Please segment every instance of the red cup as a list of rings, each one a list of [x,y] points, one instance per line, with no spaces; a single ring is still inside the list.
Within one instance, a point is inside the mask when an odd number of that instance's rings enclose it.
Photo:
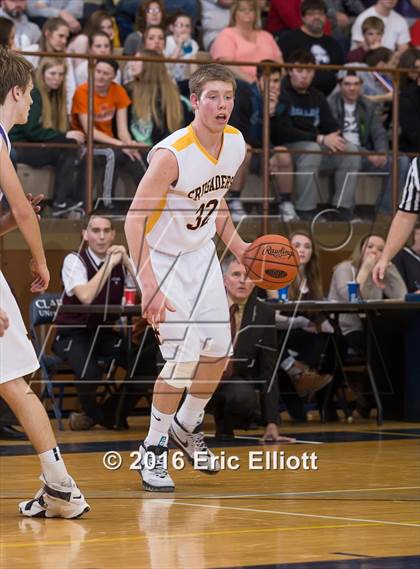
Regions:
[[[123,298],[125,307],[126,306],[131,306],[135,305],[136,301],[136,289],[134,288],[125,288],[124,290],[124,294]]]

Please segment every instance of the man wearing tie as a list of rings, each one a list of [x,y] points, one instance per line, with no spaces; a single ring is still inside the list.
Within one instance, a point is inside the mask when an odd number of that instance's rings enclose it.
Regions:
[[[230,255],[221,263],[229,305],[232,339],[234,354],[227,366],[211,406],[215,417],[216,427],[216,436],[233,436],[233,428],[247,428],[255,417],[258,409],[256,389],[260,390],[261,418],[265,427],[264,440],[292,442],[295,440],[280,436],[278,428],[279,422],[278,404],[279,400],[279,390],[277,378],[272,380],[278,353],[277,344],[277,334],[274,319],[274,313],[264,302],[257,298],[257,289],[246,273],[246,268]]]

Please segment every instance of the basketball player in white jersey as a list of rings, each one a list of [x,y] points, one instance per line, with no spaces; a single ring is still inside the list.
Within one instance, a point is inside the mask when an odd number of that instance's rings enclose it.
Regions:
[[[0,270],[0,394],[15,413],[39,456],[42,472],[41,479],[43,486],[34,499],[19,503],[20,514],[31,517],[52,517],[77,518],[90,509],[83,496],[66,469],[44,407],[23,379],[24,375],[34,372],[39,366],[37,356],[29,339],[21,314],[4,276]],[[30,288],[33,293],[43,292],[48,286],[50,277],[45,258],[38,221],[36,215],[38,198],[31,203],[25,195],[9,157],[10,147],[8,132],[15,124],[23,124],[27,121],[29,109],[32,102],[30,93],[32,88],[32,66],[20,55],[0,49],[0,200],[4,192],[10,206],[10,212],[0,217],[0,236],[18,227],[26,241],[32,254],[30,268],[34,278]]]
[[[140,470],[145,490],[173,492],[174,483],[168,472],[168,435],[192,462],[199,457],[196,467],[211,475],[220,471],[220,465],[204,443],[203,433],[198,431],[205,409],[219,382],[231,352],[231,336],[228,304],[213,238],[216,232],[240,261],[248,246],[236,232],[224,198],[238,169],[245,158],[245,143],[241,133],[227,124],[233,108],[236,85],[234,76],[228,68],[218,64],[201,66],[192,76],[189,83],[195,117],[191,125],[175,132],[154,147],[148,157],[150,165],[140,184],[127,216],[125,228],[131,256],[135,262],[142,293],[142,313],[159,333],[162,354],[166,362],[155,384],[149,432],[140,447]],[[186,388],[187,392],[183,404],[177,409]]]

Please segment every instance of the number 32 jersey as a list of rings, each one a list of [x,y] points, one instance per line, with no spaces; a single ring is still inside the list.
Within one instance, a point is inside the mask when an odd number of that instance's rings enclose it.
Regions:
[[[246,150],[245,142],[240,131],[228,125],[224,129],[222,146],[217,159],[208,153],[198,139],[191,125],[176,131],[152,148],[148,156],[149,163],[156,150],[163,148],[170,150],[177,159],[179,172],[176,184],[171,187],[155,212],[149,214],[146,227],[147,242],[152,249],[172,255],[178,255],[201,248],[214,236],[216,229],[215,223],[221,201],[229,189],[236,173],[245,158]]]

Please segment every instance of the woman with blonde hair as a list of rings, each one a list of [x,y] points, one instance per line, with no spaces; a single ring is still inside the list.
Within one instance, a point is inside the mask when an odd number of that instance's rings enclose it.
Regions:
[[[169,74],[164,64],[158,61],[135,62],[137,67],[133,67],[134,79],[125,86],[132,101],[129,116],[129,126],[131,134],[135,140],[148,146],[154,144],[176,130],[183,127],[191,117],[187,117],[190,111],[189,102],[182,96]],[[156,52],[149,50],[144,50],[137,55],[156,56]]]
[[[63,19],[59,17],[55,17],[47,19],[42,28],[42,34],[40,40],[39,45],[29,47],[28,51],[38,52],[39,51],[55,53],[59,53],[65,55],[67,48],[70,32],[69,24]],[[68,113],[70,113],[71,107],[71,102],[76,86],[72,62],[69,58],[66,63],[67,69],[65,80],[65,86],[67,94]],[[32,64],[36,68],[39,63],[39,56],[25,56]]]
[[[407,291],[405,284],[398,270],[392,263],[388,267],[384,279],[384,289],[379,288],[375,285],[372,278],[372,270],[381,256],[385,245],[383,237],[377,234],[368,234],[361,239],[354,249],[349,259],[341,263],[335,267],[330,285],[329,300],[348,302],[348,292],[347,283],[352,282],[358,282],[361,300],[380,300],[384,298],[396,299],[404,297]],[[364,335],[362,322],[357,314],[341,314],[339,321],[341,330],[348,344],[359,351],[364,352]]]
[[[408,290],[397,268],[391,262],[388,266],[384,276],[384,289],[377,287],[372,278],[372,270],[381,257],[385,244],[383,237],[377,234],[368,234],[359,241],[348,260],[344,261],[335,267],[332,278],[329,293],[329,299],[333,301],[348,302],[348,282],[356,282],[359,286],[360,298],[364,300],[380,300],[384,298],[395,299],[403,299]],[[349,313],[339,315],[339,324],[343,337],[346,350],[350,349],[360,356],[364,356],[366,351],[366,334],[361,318],[355,313]],[[373,396],[365,396],[367,379],[361,384],[352,382],[351,386],[357,395],[356,406],[359,413],[365,418],[369,417],[370,411],[374,404]]]
[[[41,59],[35,74],[35,85],[31,93],[33,102],[30,108],[27,124],[14,127],[10,134],[10,139],[14,142],[33,142],[84,143],[84,135],[78,131],[70,130],[68,124],[65,79],[67,68],[66,60],[59,58],[46,57]],[[77,193],[78,184],[77,179],[79,153],[77,148],[49,148],[47,152],[43,148],[17,147],[17,162],[25,163],[35,168],[43,167],[47,165],[55,166],[54,191],[53,203],[54,211],[53,215],[63,215],[82,206],[82,196]]]
[[[260,12],[258,0],[236,0],[231,8],[230,26],[222,30],[211,45],[210,52],[213,59],[220,61],[250,61],[258,63],[264,60],[272,60],[283,63],[283,56],[272,35],[265,31],[260,29]],[[232,70],[237,77],[251,83],[257,80],[256,66],[232,66]]]

